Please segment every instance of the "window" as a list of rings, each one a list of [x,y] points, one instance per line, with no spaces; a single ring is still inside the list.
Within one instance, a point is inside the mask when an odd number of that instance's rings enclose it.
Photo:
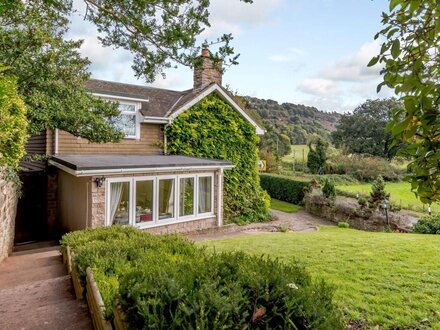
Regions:
[[[202,176],[204,177],[199,177],[198,188],[198,213],[207,213],[212,212],[212,196],[213,198],[212,191],[212,177],[210,176]]]
[[[139,106],[136,103],[120,102],[118,108],[121,112],[119,116],[113,119],[111,123],[119,130],[124,133],[126,138],[139,138],[139,124],[137,120],[137,110]]]
[[[187,216],[194,215],[195,210],[194,209],[194,194],[195,190],[194,183],[194,177],[186,177],[184,178],[180,178],[179,185],[179,216],[182,217]]]
[[[196,219],[213,215],[214,195],[213,186],[214,178],[213,174],[187,174],[181,175],[158,176],[123,178],[110,178],[106,180],[106,204],[107,224],[135,225],[142,228],[156,225]]]

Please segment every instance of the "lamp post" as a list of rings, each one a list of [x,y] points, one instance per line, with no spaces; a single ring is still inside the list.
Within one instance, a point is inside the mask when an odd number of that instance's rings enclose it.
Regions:
[[[385,211],[386,218],[388,229],[390,229],[390,226],[388,214],[389,201],[386,199],[384,199],[382,205]]]
[[[428,209],[428,213],[431,217],[432,213],[431,204],[428,204],[428,208],[427,211]]]

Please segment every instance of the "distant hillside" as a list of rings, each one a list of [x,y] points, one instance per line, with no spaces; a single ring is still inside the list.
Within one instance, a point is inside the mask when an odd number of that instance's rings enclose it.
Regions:
[[[311,136],[316,135],[320,136],[325,139],[329,140],[330,133],[335,130],[336,125],[341,115],[335,112],[330,113],[321,111],[314,107],[297,104],[287,103],[280,104],[276,101],[270,99],[266,100],[253,97],[244,97],[247,107],[256,112],[262,119],[267,130],[272,132],[278,136],[280,134],[288,137],[291,144],[306,144]]]

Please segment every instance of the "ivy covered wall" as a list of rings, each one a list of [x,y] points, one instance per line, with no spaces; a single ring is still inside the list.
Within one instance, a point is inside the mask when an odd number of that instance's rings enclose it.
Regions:
[[[259,179],[257,163],[258,159],[258,151],[257,147],[259,139],[255,132],[255,128],[234,109],[230,105],[214,95],[210,95],[177,117],[167,128],[165,133],[167,137],[167,153],[214,159],[230,160],[235,166],[234,170],[225,170],[224,195],[224,213],[225,219],[230,221],[249,222],[261,221],[267,218],[270,202],[269,197],[266,192],[261,189]]]

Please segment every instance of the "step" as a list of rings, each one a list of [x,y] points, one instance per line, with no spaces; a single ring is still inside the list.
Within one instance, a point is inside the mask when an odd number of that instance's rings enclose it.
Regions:
[[[60,303],[43,306],[35,306],[32,308],[25,311],[21,311],[14,313],[10,312],[6,314],[2,314],[0,318],[0,329],[33,329],[70,329],[93,329],[88,309],[85,301],[77,301],[72,299],[72,300]]]
[[[28,268],[27,267],[22,270],[18,269],[15,271],[12,269],[7,270],[9,271],[0,270],[0,289],[10,288],[24,284],[42,280],[50,279],[59,277],[67,275],[67,271],[65,266],[62,263],[60,258],[58,264],[52,264],[47,266],[43,266]]]
[[[58,278],[38,281],[33,282],[29,284],[25,284],[11,288],[5,289],[0,289],[0,315],[3,315],[7,313],[25,313],[36,306],[45,306],[65,302],[73,299],[74,295],[70,276],[66,275]]]
[[[63,261],[59,253],[53,253],[49,255],[48,254],[43,257],[37,256],[33,258],[24,258],[20,256],[18,257],[10,257],[0,264],[0,274],[16,271],[21,271],[38,267],[54,265],[58,264]]]

